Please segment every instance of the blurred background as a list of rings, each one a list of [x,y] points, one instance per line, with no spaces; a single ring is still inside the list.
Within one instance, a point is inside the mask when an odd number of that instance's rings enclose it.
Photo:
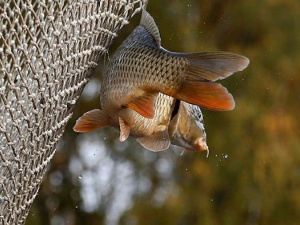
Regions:
[[[77,118],[87,111],[99,107],[99,92],[104,60],[99,67],[84,90],[75,110],[73,118],[68,125],[50,167],[27,219],[27,225],[83,225],[112,225],[119,224],[134,225],[167,224],[248,225],[259,224],[263,225],[300,224],[300,88],[300,0],[247,0],[243,1],[221,0],[150,0],[148,10],[155,20],[160,30],[163,46],[170,51],[186,52],[223,50],[239,53],[248,57],[251,62],[247,69],[221,82],[234,95],[236,102],[235,110],[228,112],[216,112],[203,110],[210,154],[206,159],[206,152],[195,153],[186,151],[182,156],[180,148],[172,147],[166,151],[158,153],[147,151],[132,138],[121,144],[118,139],[119,133],[112,128],[105,128],[89,134],[80,134],[73,132],[72,128]],[[130,24],[124,27],[111,48],[110,56],[139,23],[140,14],[134,17]]]

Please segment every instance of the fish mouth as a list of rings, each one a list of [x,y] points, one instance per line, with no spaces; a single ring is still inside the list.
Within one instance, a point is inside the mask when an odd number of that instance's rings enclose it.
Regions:
[[[181,146],[185,149],[189,151],[197,152],[202,151],[209,151],[206,141],[206,138],[204,137],[200,137],[202,138],[198,138],[193,144],[186,141],[184,142],[186,143],[181,142]]]
[[[200,137],[202,138],[198,138],[196,141],[195,145],[197,149],[197,150],[202,151],[208,151],[208,147],[206,142],[206,138],[204,137]]]

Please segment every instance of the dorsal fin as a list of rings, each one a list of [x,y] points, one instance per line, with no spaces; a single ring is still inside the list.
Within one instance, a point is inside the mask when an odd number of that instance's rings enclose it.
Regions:
[[[161,45],[161,40],[159,30],[152,16],[144,9],[143,8],[140,24],[142,26],[152,35],[156,42],[159,48]]]

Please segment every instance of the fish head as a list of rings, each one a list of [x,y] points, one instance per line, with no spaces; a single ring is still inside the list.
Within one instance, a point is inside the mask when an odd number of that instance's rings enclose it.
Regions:
[[[171,139],[171,143],[175,145],[180,146],[187,150],[192,151],[201,151],[205,150],[208,151],[208,147],[206,143],[206,135],[203,120],[203,116],[201,111],[199,107],[185,102],[180,100],[178,111],[173,117],[170,122],[169,127],[169,134]]]

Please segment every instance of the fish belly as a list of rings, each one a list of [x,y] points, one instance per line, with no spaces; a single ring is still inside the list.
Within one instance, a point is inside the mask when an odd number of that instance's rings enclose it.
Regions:
[[[119,115],[123,118],[130,127],[130,135],[134,137],[143,137],[152,135],[158,132],[168,128],[169,123],[172,111],[174,105],[175,99],[166,95],[159,93],[156,100],[155,107],[155,116],[151,119],[146,118],[140,115],[140,114],[129,108],[121,110]]]

